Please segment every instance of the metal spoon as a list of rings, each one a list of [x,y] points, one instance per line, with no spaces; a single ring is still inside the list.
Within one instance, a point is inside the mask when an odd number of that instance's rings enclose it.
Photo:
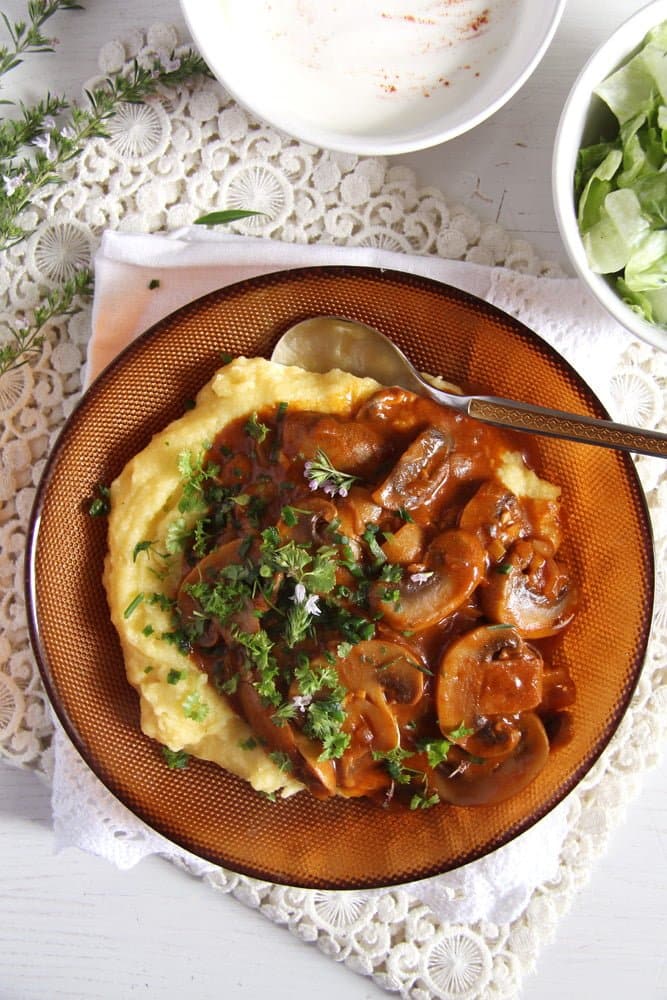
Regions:
[[[487,423],[533,433],[660,457],[667,457],[667,434],[585,416],[491,396],[466,396],[436,388],[423,378],[399,349],[385,336],[375,329],[361,323],[338,317],[316,316],[296,324],[287,330],[275,346],[270,360],[285,365],[297,365],[309,371],[324,372],[337,367],[354,375],[373,378],[382,384],[400,386]]]

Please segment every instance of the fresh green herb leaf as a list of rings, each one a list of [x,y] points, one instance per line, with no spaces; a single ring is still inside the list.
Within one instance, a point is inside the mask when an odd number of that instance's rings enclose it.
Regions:
[[[162,746],[162,753],[167,765],[171,769],[178,770],[185,769],[188,765],[191,756],[183,750],[174,751],[166,746]]]
[[[176,518],[168,525],[166,533],[165,542],[166,547],[169,553],[176,553],[183,550],[186,546],[189,536],[186,525],[185,518],[181,516]]]
[[[255,440],[259,443],[261,443],[266,439],[269,429],[267,425],[259,421],[256,412],[253,412],[244,425],[244,430],[247,435]]]
[[[200,694],[197,692],[192,692],[183,700],[182,705],[183,713],[185,717],[196,722],[203,722],[208,715],[210,710],[208,705],[202,701]]]
[[[284,773],[292,771],[293,767],[292,762],[287,753],[280,751],[271,751],[268,755],[274,764]]]
[[[332,497],[338,495],[345,498],[353,484],[358,481],[358,477],[335,469],[323,449],[318,449],[314,459],[304,462],[304,474],[312,489],[320,488],[328,495]]]
[[[134,547],[132,557],[132,561],[135,562],[139,554],[143,552],[148,552],[151,548],[154,543],[150,540],[144,540],[137,543]]]
[[[243,210],[229,209],[208,213],[194,220],[194,224],[203,225],[215,225],[226,224],[254,216],[263,215],[266,213],[249,210]]]
[[[88,511],[89,515],[93,517],[106,516],[110,510],[110,488],[101,484],[96,484],[95,490],[96,494],[89,502]],[[1,363],[0,364],[0,374],[2,374]]]
[[[376,537],[379,531],[378,525],[368,523],[361,537],[368,547],[376,565],[381,564],[386,562],[386,556],[379,544]]]
[[[404,767],[404,760],[414,755],[414,751],[405,749],[399,745],[387,751],[373,750],[372,755],[374,760],[383,762],[392,779],[399,784],[406,784],[410,782],[414,773],[412,770]]]
[[[144,599],[144,594],[139,592],[135,597],[125,609],[123,613],[124,619],[128,619],[142,602]]]
[[[409,808],[413,811],[419,809],[429,809],[439,804],[441,800],[437,792],[429,796],[418,792],[411,797]]]
[[[178,455],[178,469],[182,479],[182,495],[177,508],[183,513],[194,510],[205,506],[204,493],[204,484],[209,480],[215,479],[219,472],[219,466],[212,463],[205,463],[206,446],[196,454],[185,451]]]

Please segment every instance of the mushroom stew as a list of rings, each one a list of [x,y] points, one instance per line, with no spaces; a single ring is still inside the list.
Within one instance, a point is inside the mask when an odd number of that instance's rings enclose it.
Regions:
[[[576,614],[577,590],[559,556],[561,537],[558,490],[530,475],[548,490],[511,491],[500,471],[510,454],[528,471],[507,435],[398,388],[375,391],[349,418],[277,406],[228,425],[209,446],[189,482],[204,512],[186,542],[186,574],[181,581],[174,614],[176,639],[244,718],[272,760],[301,781],[316,798],[367,796],[385,805],[393,801],[414,809],[446,803],[462,806],[496,803],[520,791],[540,772],[555,744],[566,737],[575,686],[563,665],[550,666],[547,650]]]

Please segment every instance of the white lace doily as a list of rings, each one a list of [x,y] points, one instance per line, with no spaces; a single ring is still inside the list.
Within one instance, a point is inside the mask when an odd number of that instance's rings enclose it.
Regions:
[[[530,325],[543,322],[560,348],[589,379],[617,420],[663,429],[667,357],[619,332],[614,353],[605,351],[593,329],[564,323],[557,296],[533,296],[519,275],[543,275],[545,289],[561,274],[559,266],[539,260],[528,243],[512,240],[499,226],[483,224],[465,208],[449,205],[438,190],[420,188],[413,173],[380,160],[323,152],[288,138],[252,120],[211,80],[161,94],[146,105],[128,105],[110,124],[110,140],[92,139],[61,185],[46,190],[23,219],[35,231],[29,239],[6,253],[0,275],[3,321],[19,325],[43,291],[89,260],[103,229],[149,232],[177,229],[213,208],[252,207],[267,213],[235,226],[236,231],[278,238],[286,242],[364,245],[514,269],[518,278],[496,289],[495,302]],[[629,711],[604,756],[564,804],[568,828],[555,877],[537,887],[524,911],[512,922],[445,923],[428,906],[399,889],[372,894],[310,892],[271,885],[188,860],[186,867],[218,890],[231,894],[382,986],[415,999],[511,997],[593,864],[641,780],[642,770],[655,763],[665,736],[667,639],[667,478],[661,461],[641,458],[637,463],[647,493],[657,547],[658,595],[648,659]],[[25,534],[34,493],[48,450],[78,397],[90,325],[89,310],[53,323],[39,363],[13,371],[0,380],[0,752],[5,759],[52,777],[54,727],[28,642],[23,593]],[[109,42],[101,54],[101,72],[114,71],[127,59],[173,49],[178,41],[171,27],[157,26],[127,43]],[[123,813],[109,812],[109,829],[122,840]],[[91,784],[91,809],[106,805]],[[59,766],[68,767],[66,751],[59,755]]]

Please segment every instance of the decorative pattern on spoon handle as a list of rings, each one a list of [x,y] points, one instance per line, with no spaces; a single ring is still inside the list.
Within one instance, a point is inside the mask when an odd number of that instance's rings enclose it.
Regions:
[[[576,441],[661,457],[667,457],[667,434],[656,431],[646,431],[626,425],[510,401],[476,397],[470,400],[467,411],[470,416],[488,423],[543,435],[570,439]]]

